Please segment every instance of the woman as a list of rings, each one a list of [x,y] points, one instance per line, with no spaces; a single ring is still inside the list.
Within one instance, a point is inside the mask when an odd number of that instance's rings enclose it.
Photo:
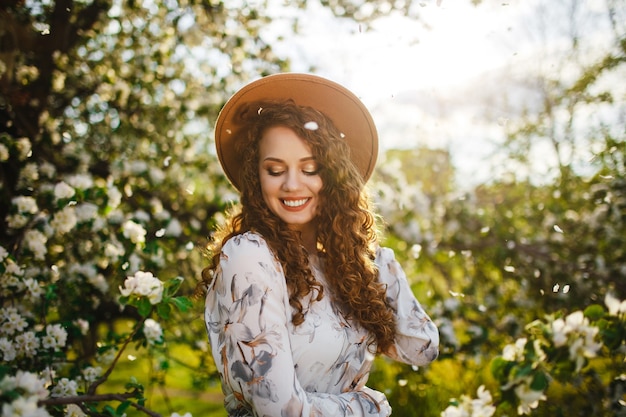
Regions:
[[[211,263],[203,272],[203,289],[207,289],[205,319],[213,356],[220,374],[228,415],[234,416],[388,416],[392,412],[384,394],[365,386],[376,353],[414,365],[428,364],[438,356],[438,331],[415,298],[392,251],[378,246],[374,213],[370,211],[364,185],[373,170],[377,154],[377,133],[369,113],[355,95],[341,86],[320,77],[303,74],[278,74],[253,82],[234,95],[222,109],[216,125],[216,145],[220,161],[228,178],[241,193],[240,211],[231,214],[213,242]]]

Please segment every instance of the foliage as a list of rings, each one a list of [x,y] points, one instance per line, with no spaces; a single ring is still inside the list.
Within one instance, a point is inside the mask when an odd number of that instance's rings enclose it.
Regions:
[[[235,197],[211,151],[211,124],[228,95],[251,77],[286,70],[290,64],[274,55],[261,32],[270,19],[265,2],[237,7],[222,2],[186,0],[163,2],[57,1],[4,1],[0,9],[0,396],[2,415],[152,415],[184,413],[165,398],[162,412],[151,408],[152,387],[164,388],[175,364],[198,392],[214,388],[219,380],[207,348],[200,305],[190,295],[204,262],[200,248]],[[454,170],[447,151],[422,149],[390,152],[379,167],[371,190],[385,220],[386,239],[413,280],[414,291],[439,325],[442,338],[441,357],[427,369],[416,369],[379,358],[370,383],[388,394],[396,415],[514,415],[519,411],[541,416],[593,414],[600,416],[624,416],[624,300],[626,296],[626,149],[623,125],[596,118],[581,134],[595,152],[592,164],[582,173],[575,161],[560,158],[556,180],[539,183],[516,174],[461,194],[453,184]],[[548,105],[533,113],[531,108],[509,124],[508,151],[524,163],[523,152],[540,139],[568,140],[570,136],[549,136],[558,128],[593,111],[622,109],[624,98],[605,86],[607,78],[624,70],[623,35],[592,65],[582,68],[574,79],[545,82]],[[384,13],[399,12],[415,16],[419,2],[333,1],[321,2],[338,16],[368,21]],[[129,365],[128,355],[154,359],[149,372]]]
[[[626,297],[625,219],[624,160],[626,153],[623,119],[624,97],[622,90],[604,90],[624,72],[623,33],[599,60],[577,70],[578,78],[557,80],[559,87],[545,89],[551,107],[527,107],[521,117],[509,123],[508,151],[519,162],[519,150],[535,146],[539,140],[552,142],[574,140],[593,156],[582,169],[577,159],[558,158],[555,176],[532,177],[532,161],[511,164],[507,175],[463,193],[446,183],[449,160],[444,155],[424,176],[422,160],[432,160],[433,150],[422,154],[409,151],[380,168],[381,184],[374,184],[378,205],[386,219],[387,241],[406,255],[402,261],[411,276],[417,277],[413,288],[437,322],[442,339],[441,357],[427,369],[416,371],[397,364],[392,372],[384,362],[372,375],[372,383],[386,388],[396,415],[437,415],[437,408],[444,417],[530,414],[537,416],[621,416],[626,412],[623,385],[626,329],[622,312],[616,314]],[[441,182],[430,189],[451,191],[447,193],[433,193],[415,179],[430,176]],[[549,134],[569,129],[563,123],[578,127],[557,138]],[[581,114],[599,113],[598,117],[581,120]]]

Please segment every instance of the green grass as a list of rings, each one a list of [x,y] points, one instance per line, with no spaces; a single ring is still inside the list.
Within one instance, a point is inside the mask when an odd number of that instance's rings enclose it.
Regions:
[[[125,386],[133,379],[144,387],[147,408],[165,417],[169,417],[172,412],[177,412],[182,416],[188,412],[194,417],[227,417],[223,404],[223,397],[219,382],[201,384],[197,383],[194,387],[193,374],[200,364],[199,353],[183,343],[167,345],[167,356],[161,352],[150,353],[146,348],[135,349],[131,344],[127,347],[108,380],[98,388],[97,394],[117,393],[126,392]],[[138,417],[148,415],[133,408],[128,408],[126,412],[127,417]],[[112,402],[108,404],[115,409],[119,406],[119,402]]]

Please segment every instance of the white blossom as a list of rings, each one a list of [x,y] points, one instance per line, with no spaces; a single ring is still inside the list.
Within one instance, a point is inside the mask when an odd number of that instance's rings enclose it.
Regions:
[[[19,176],[18,183],[18,187],[24,187],[30,185],[39,179],[39,173],[37,164],[33,163],[28,163],[23,166]]]
[[[51,395],[53,397],[62,397],[77,396],[77,390],[78,386],[76,381],[67,378],[63,378],[58,381],[56,385],[52,388]]]
[[[17,213],[18,214],[7,215],[5,219],[9,228],[16,229],[20,229],[24,227],[28,222],[28,218],[25,216],[21,214]]]
[[[40,346],[40,340],[38,339],[33,331],[28,331],[18,335],[15,339],[15,342],[17,350],[19,356],[32,357],[36,355],[38,350]]]
[[[88,331],[89,331],[90,325],[88,321],[84,319],[80,318],[78,319],[77,319],[72,322],[79,330],[82,335],[87,335]]]
[[[38,230],[30,229],[32,230],[27,230],[24,234],[24,242],[26,247],[33,255],[36,260],[44,260],[48,250],[47,247],[47,237],[43,233]]]
[[[77,189],[84,190],[93,187],[93,179],[90,175],[86,174],[76,174],[67,178],[67,183],[73,187]]]
[[[5,362],[9,362],[15,359],[17,354],[16,350],[13,344],[10,340],[5,337],[0,337],[0,352],[2,355],[2,360]]]
[[[143,263],[143,262],[140,256],[135,253],[132,253],[130,257],[128,259],[128,271],[132,273],[135,273],[140,270]]]
[[[32,149],[32,145],[30,141],[27,137],[23,137],[23,138],[18,139],[16,143],[19,154],[18,156],[19,160],[24,160],[31,156]]]
[[[127,297],[134,296],[144,296],[148,298],[153,305],[158,303],[162,300],[163,290],[163,283],[150,272],[137,271],[134,276],[128,276],[124,283],[124,288],[120,287],[120,291],[122,295]]]
[[[120,256],[124,255],[124,248],[120,245],[115,242],[110,241],[105,244],[105,246],[104,253],[107,258],[114,262],[118,260]]]
[[[456,405],[451,404],[441,413],[441,417],[492,417],[496,411],[491,394],[482,384],[477,391],[477,397],[473,399],[466,395],[462,395],[460,401],[455,401]]]
[[[35,374],[30,372],[20,370],[16,374],[14,379],[15,387],[23,390],[27,393],[35,396],[40,399],[47,398],[48,392],[45,386],[45,381],[41,378]]]
[[[613,316],[623,315],[626,314],[626,300],[621,301],[612,295],[613,294],[608,293],[605,297],[605,303],[609,311],[609,314]]]
[[[3,321],[0,327],[0,333],[10,336],[20,332],[24,331],[28,325],[27,320],[16,311],[11,311],[5,316]]]
[[[83,203],[76,206],[75,209],[77,220],[80,223],[92,220],[96,218],[98,214],[98,206],[92,203]]]
[[[69,272],[73,275],[81,275],[88,279],[97,276],[97,271],[96,266],[92,264],[82,264],[74,263],[68,268]]]
[[[146,338],[149,344],[154,344],[162,341],[163,332],[161,327],[159,323],[154,320],[149,318],[144,322],[144,326],[143,331]]]
[[[502,354],[503,359],[513,362],[514,361],[522,361],[524,358],[524,348],[527,342],[527,338],[518,338],[514,344],[510,344],[504,347]]]
[[[88,367],[82,370],[82,379],[87,383],[92,383],[96,381],[102,374],[102,368],[100,367]]]
[[[122,226],[124,238],[125,237],[129,239],[134,243],[137,244],[145,242],[146,230],[139,224],[131,220],[127,220]]]
[[[88,282],[102,293],[107,293],[108,289],[109,289],[109,285],[105,277],[101,274],[97,274],[97,275],[88,278]]]
[[[9,262],[9,263],[5,265],[5,269],[4,276],[11,275],[19,277],[20,277],[24,275],[24,270],[18,265],[14,262]]]
[[[145,224],[146,223],[150,222],[151,218],[149,213],[148,213],[144,210],[137,210],[132,216],[140,222]]]
[[[43,336],[41,341],[43,348],[48,349],[52,349],[56,350],[62,348],[66,345],[67,337],[67,331],[59,324],[48,324],[46,327],[46,334]]]
[[[568,315],[565,319],[560,318],[552,321],[552,336],[553,342],[556,347],[568,346],[570,360],[576,362],[576,372],[581,370],[585,362],[585,358],[594,358],[603,345],[595,340],[600,330],[596,327],[590,325],[588,320],[584,315],[582,311],[577,311]]]
[[[2,405],[2,417],[50,417],[50,414],[42,407],[38,407],[38,398],[31,396],[27,397],[21,396],[8,403],[8,402]]]
[[[66,409],[66,412],[65,417],[87,417],[87,413],[86,415],[79,406],[75,404],[69,404]]]
[[[121,199],[122,195],[118,188],[112,185],[109,185],[107,192],[108,202],[108,206],[114,209],[118,207],[121,202]]]
[[[0,162],[4,162],[8,160],[10,155],[9,150],[4,144],[0,144]]]
[[[61,181],[62,182],[57,183],[54,188],[54,195],[57,200],[63,199],[67,199],[73,197],[75,194],[75,189],[69,185],[65,182]]]
[[[56,231],[59,235],[63,235],[71,231],[75,227],[77,223],[77,219],[74,206],[66,206],[60,211],[55,214],[50,224]]]
[[[107,349],[107,350],[100,352],[99,351],[96,355],[96,362],[101,363],[107,365],[111,364],[115,358],[117,353],[115,349]]]
[[[141,160],[137,160],[135,161],[131,161],[127,164],[126,169],[130,174],[137,175],[142,174],[148,170],[148,165],[146,161]]]
[[[11,200],[13,205],[17,208],[18,212],[22,213],[33,214],[37,213],[39,209],[36,201],[33,197],[29,196],[19,196],[15,197]]]
[[[514,391],[520,402],[517,410],[519,415],[526,414],[530,414],[532,409],[536,408],[540,400],[546,400],[546,396],[544,395],[543,391],[539,391],[531,389],[529,383],[530,385],[531,379],[527,377],[522,383],[516,386]]]
[[[151,167],[149,171],[149,176],[152,181],[153,185],[159,185],[162,183],[166,176],[164,171],[159,168],[155,167]]]
[[[47,178],[52,178],[55,176],[56,172],[56,167],[52,164],[48,162],[44,162],[40,165],[39,170],[40,174]]]
[[[26,278],[23,282],[25,287],[28,292],[28,297],[31,301],[35,301],[40,300],[43,294],[43,290],[41,286],[37,280],[33,278]]]
[[[165,230],[165,235],[167,236],[174,237],[178,237],[180,236],[182,232],[182,228],[181,224],[178,220],[178,219],[175,218],[170,221]]]
[[[470,417],[470,415],[467,411],[462,409],[457,406],[453,405],[450,405],[441,413],[441,417]]]

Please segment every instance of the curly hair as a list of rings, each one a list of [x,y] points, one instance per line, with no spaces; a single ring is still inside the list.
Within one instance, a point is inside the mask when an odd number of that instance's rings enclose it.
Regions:
[[[303,323],[306,314],[300,300],[311,292],[317,302],[323,297],[324,288],[315,278],[309,265],[308,254],[300,242],[300,236],[269,209],[262,196],[259,175],[259,143],[264,131],[273,126],[287,126],[307,143],[320,167],[319,174],[322,180],[317,223],[318,250],[324,259],[324,271],[327,283],[342,313],[347,317],[355,320],[373,335],[379,352],[384,352],[394,343],[396,332],[394,316],[386,300],[386,289],[378,280],[378,273],[374,260],[374,249],[378,239],[375,216],[369,208],[370,204],[360,173],[350,159],[350,150],[342,135],[329,118],[317,110],[288,101],[255,103],[241,114],[247,125],[247,136],[238,142],[238,150],[243,156],[240,178],[241,198],[239,210],[230,213],[224,226],[217,231],[208,249],[212,261],[202,272],[203,281],[198,285],[206,289],[210,284],[219,261],[220,248],[233,236],[248,231],[256,232],[263,236],[284,269],[290,304],[294,310],[292,321],[295,326]],[[307,128],[309,122],[316,122],[316,129]]]

